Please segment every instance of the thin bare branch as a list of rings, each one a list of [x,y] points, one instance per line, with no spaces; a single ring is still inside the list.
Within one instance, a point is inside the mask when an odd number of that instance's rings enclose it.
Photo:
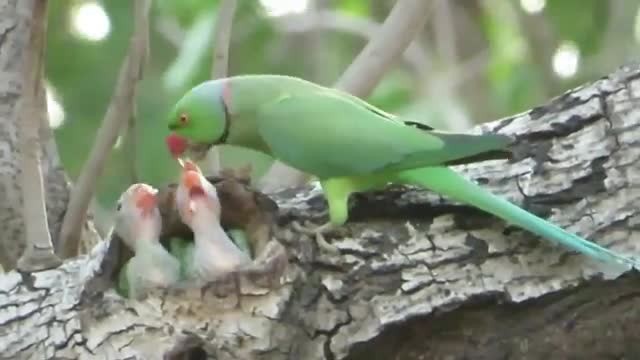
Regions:
[[[216,79],[226,77],[228,73],[228,64],[230,43],[232,32],[234,14],[237,4],[237,0],[221,0],[219,7],[216,22],[214,29],[214,39],[211,78]],[[213,147],[208,153],[206,158],[207,172],[211,174],[217,174],[221,168],[219,148]]]
[[[127,154],[126,160],[129,179],[129,183],[136,183],[140,180],[137,171],[137,118],[134,104],[132,108],[132,113],[127,123],[127,126],[125,134],[123,134],[125,143],[124,148]]]
[[[97,179],[103,171],[105,162],[115,143],[120,129],[125,125],[132,113],[137,84],[142,77],[143,67],[147,60],[149,48],[148,37],[150,0],[140,0],[134,2],[135,29],[132,36],[128,52],[120,71],[112,98],[101,126],[97,133],[96,140],[85,165],[72,192],[68,208],[62,226],[58,248],[65,258],[75,256],[79,245],[82,226],[90,201],[95,191]]]
[[[338,81],[335,87],[341,89],[359,97],[366,97],[370,94],[389,68],[393,65],[396,60],[405,50],[421,29],[426,21],[431,2],[422,0],[398,0],[375,37],[371,39],[362,51],[355,59]]]
[[[221,0],[219,7],[216,22],[214,29],[214,36],[213,59],[211,74],[211,78],[215,79],[227,77],[228,71],[229,48],[232,32],[233,20],[237,4],[237,0]]]
[[[311,56],[311,61],[307,64],[310,66],[309,71],[309,80],[319,83],[323,83],[330,78],[330,73],[328,64],[332,61],[328,56],[326,37],[322,28],[315,25],[307,35],[302,50]],[[309,21],[313,23],[317,22],[317,19],[320,14],[328,5],[328,0],[310,0],[306,13]]]
[[[181,28],[177,21],[174,17],[168,16],[157,16],[155,20],[154,27],[155,31],[160,35],[171,45],[176,48],[179,48],[184,40],[185,36],[185,30]]]
[[[23,217],[25,224],[25,234],[26,248],[16,266],[21,270],[30,272],[48,269],[59,266],[61,262],[60,258],[55,255],[47,220],[40,154],[41,145],[39,135],[41,124],[46,115],[46,106],[39,106],[45,95],[42,80],[43,74],[47,24],[47,0],[34,0],[33,11],[31,22],[31,34],[25,52],[25,65],[22,100],[20,109],[21,113],[21,119],[18,124],[20,149],[22,157],[21,166],[23,209]]]
[[[380,29],[382,25],[370,19],[364,18],[333,10],[318,10],[312,17],[305,14],[283,16],[277,19],[278,23],[286,32],[307,32],[321,29],[341,32],[352,35],[365,38],[369,40],[373,39]],[[420,79],[425,78],[429,70],[431,63],[427,50],[413,38],[406,50],[402,52],[402,59]]]
[[[449,65],[454,67],[458,60],[456,32],[452,8],[455,5],[448,0],[437,0],[435,4],[435,9],[436,15],[433,24],[436,43],[436,47],[441,59]]]
[[[426,20],[431,2],[423,0],[398,0],[376,35],[372,38],[339,79],[335,85],[337,88],[363,98],[368,96],[400,55],[404,52],[417,34],[422,28]],[[258,186],[261,190],[267,193],[287,187],[299,186],[309,180],[309,175],[292,168],[276,160],[265,176],[259,181]]]

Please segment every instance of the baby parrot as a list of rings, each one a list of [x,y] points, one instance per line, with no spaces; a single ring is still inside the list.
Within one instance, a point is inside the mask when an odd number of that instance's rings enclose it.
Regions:
[[[383,111],[352,95],[298,78],[278,75],[243,75],[203,82],[188,91],[175,105],[168,118],[168,128],[173,132],[167,138],[167,144],[174,157],[179,157],[187,150],[202,150],[218,144],[229,144],[259,151],[318,178],[328,203],[330,222],[316,229],[320,234],[329,227],[343,225],[348,217],[348,199],[351,193],[381,188],[389,183],[410,184],[423,187],[476,207],[549,240],[604,262],[621,264],[627,268],[640,265],[636,260],[620,255],[558,227],[485,190],[451,170],[448,166],[509,157],[507,146],[512,142],[509,137],[498,134],[476,135],[439,131],[423,124],[403,119]]]
[[[178,282],[180,274],[180,264],[161,244],[159,240],[161,229],[161,219],[157,204],[156,194],[157,190],[146,184],[137,183],[132,185],[123,193],[118,201],[114,231],[122,238],[124,243],[136,253],[124,267],[119,278],[119,287],[125,291],[129,298],[139,299],[144,296],[150,288],[166,288]]]
[[[185,257],[185,276],[189,279],[201,280],[206,282],[215,280],[221,276],[237,270],[251,263],[251,259],[248,254],[242,251],[226,234],[220,223],[220,215],[221,211],[220,204],[215,187],[205,178],[198,167],[190,161],[186,161],[183,165],[183,169],[179,184],[176,190],[175,200],[178,212],[183,222],[192,229],[194,236],[194,243],[187,248],[182,250]]]

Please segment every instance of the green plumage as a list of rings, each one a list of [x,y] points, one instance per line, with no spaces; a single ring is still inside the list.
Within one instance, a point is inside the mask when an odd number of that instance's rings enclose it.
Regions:
[[[338,226],[346,222],[348,215],[347,199],[352,192],[379,188],[389,183],[415,184],[475,206],[545,238],[603,261],[620,263],[626,266],[638,266],[636,261],[616,254],[555,226],[482,189],[458,175],[445,166],[507,157],[510,137],[496,134],[473,135],[437,131],[425,125],[393,116],[351,95],[297,78],[274,75],[246,75],[205,82],[193,88],[177,103],[169,118],[169,129],[194,143],[211,144],[223,143],[250,148],[266,153],[294,167],[318,177],[328,202],[331,223]],[[181,115],[186,116],[187,121],[180,122]]]
[[[129,283],[127,277],[127,271],[129,262],[127,261],[122,267],[119,271],[118,276],[116,287],[117,292],[123,297],[128,298],[129,296]]]

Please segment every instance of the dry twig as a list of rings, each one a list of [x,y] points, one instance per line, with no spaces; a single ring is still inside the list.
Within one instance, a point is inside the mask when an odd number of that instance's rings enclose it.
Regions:
[[[142,77],[142,70],[148,56],[148,37],[150,0],[140,0],[133,3],[134,8],[135,26],[127,55],[120,70],[113,96],[110,103],[101,126],[96,134],[96,140],[85,165],[72,192],[67,211],[62,225],[58,250],[65,258],[75,256],[80,242],[82,226],[89,203],[95,191],[97,179],[101,175],[108,155],[113,148],[120,130],[130,118],[133,109],[137,84]]]

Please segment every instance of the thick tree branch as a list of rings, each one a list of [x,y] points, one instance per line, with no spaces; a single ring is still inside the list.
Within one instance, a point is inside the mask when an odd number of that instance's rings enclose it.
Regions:
[[[214,41],[212,61],[211,79],[225,78],[228,73],[228,66],[230,46],[233,24],[233,20],[237,4],[237,0],[222,0],[219,5],[218,12],[214,29]],[[221,169],[220,156],[219,149],[215,147],[208,151],[206,158],[207,169],[207,173],[212,174],[217,174]]]
[[[21,167],[23,210],[23,217],[25,222],[26,248],[17,264],[18,268],[24,271],[35,271],[52,268],[61,265],[61,259],[55,255],[47,220],[40,154],[41,145],[39,135],[43,116],[45,120],[47,115],[40,113],[44,110],[40,105],[45,95],[42,81],[44,65],[43,63],[45,50],[47,22],[47,0],[34,0],[30,40],[26,50],[24,62],[25,66],[21,112],[21,120],[18,124],[20,143],[20,149],[22,156]]]
[[[415,36],[422,28],[427,18],[427,15],[431,2],[422,0],[398,0],[375,37],[370,40],[365,47],[355,59],[336,83],[335,87],[359,97],[366,98],[382,78],[388,69],[407,48]],[[259,182],[260,189],[268,193],[284,188],[303,184],[309,180],[309,176],[276,160],[267,173]]]
[[[96,140],[85,165],[74,187],[61,230],[60,239],[57,250],[65,258],[77,255],[82,226],[91,199],[95,191],[97,179],[101,175],[107,158],[113,148],[119,132],[130,118],[133,109],[137,84],[142,77],[142,70],[148,55],[149,10],[150,6],[150,0],[141,0],[133,3],[135,18],[135,28],[126,57],[120,71],[112,98],[101,126],[96,135]]]
[[[25,62],[31,29],[34,1],[0,0],[0,33],[2,40],[0,44],[0,116],[0,171],[3,175],[0,179],[0,227],[3,235],[0,239],[0,263],[5,270],[15,269],[18,260],[24,253],[26,246],[26,233],[27,227],[25,223],[22,192],[22,155],[19,130],[24,115],[21,109],[25,92],[32,92],[31,85],[25,84]],[[43,179],[45,202],[49,232],[54,246],[57,242],[62,220],[69,197],[69,184],[58,157],[52,130],[47,120],[46,102],[44,96],[37,96],[35,105],[39,110],[31,109],[35,115],[41,117],[39,121],[39,153],[40,169]]]
[[[290,262],[283,285],[270,290],[251,290],[246,282],[239,298],[233,290],[212,287],[202,291],[170,291],[142,301],[127,301],[98,285],[112,260],[106,255],[109,242],[102,242],[91,255],[64,263],[63,267],[23,277],[15,271],[0,277],[0,357],[23,358],[45,354],[45,358],[112,357],[162,358],[170,352],[177,358],[187,352],[205,352],[218,359],[274,359],[467,358],[471,354],[480,359],[511,358],[548,359],[549,353],[559,358],[634,357],[640,334],[634,330],[640,319],[638,289],[640,278],[634,271],[612,281],[618,274],[586,258],[549,245],[543,240],[477,210],[449,201],[424,190],[400,187],[355,196],[349,222],[329,238],[341,253],[326,252],[306,235],[297,233],[287,224],[294,220],[322,221],[324,207],[318,187],[275,195],[281,211],[276,237],[288,250]],[[571,91],[542,106],[516,116],[474,128],[475,132],[499,132],[515,137],[514,157],[455,168],[491,191],[565,228],[623,254],[634,256],[640,254],[638,210],[640,178],[635,165],[640,159],[636,144],[640,127],[640,110],[630,101],[640,89],[640,64],[634,64],[590,85]]]

